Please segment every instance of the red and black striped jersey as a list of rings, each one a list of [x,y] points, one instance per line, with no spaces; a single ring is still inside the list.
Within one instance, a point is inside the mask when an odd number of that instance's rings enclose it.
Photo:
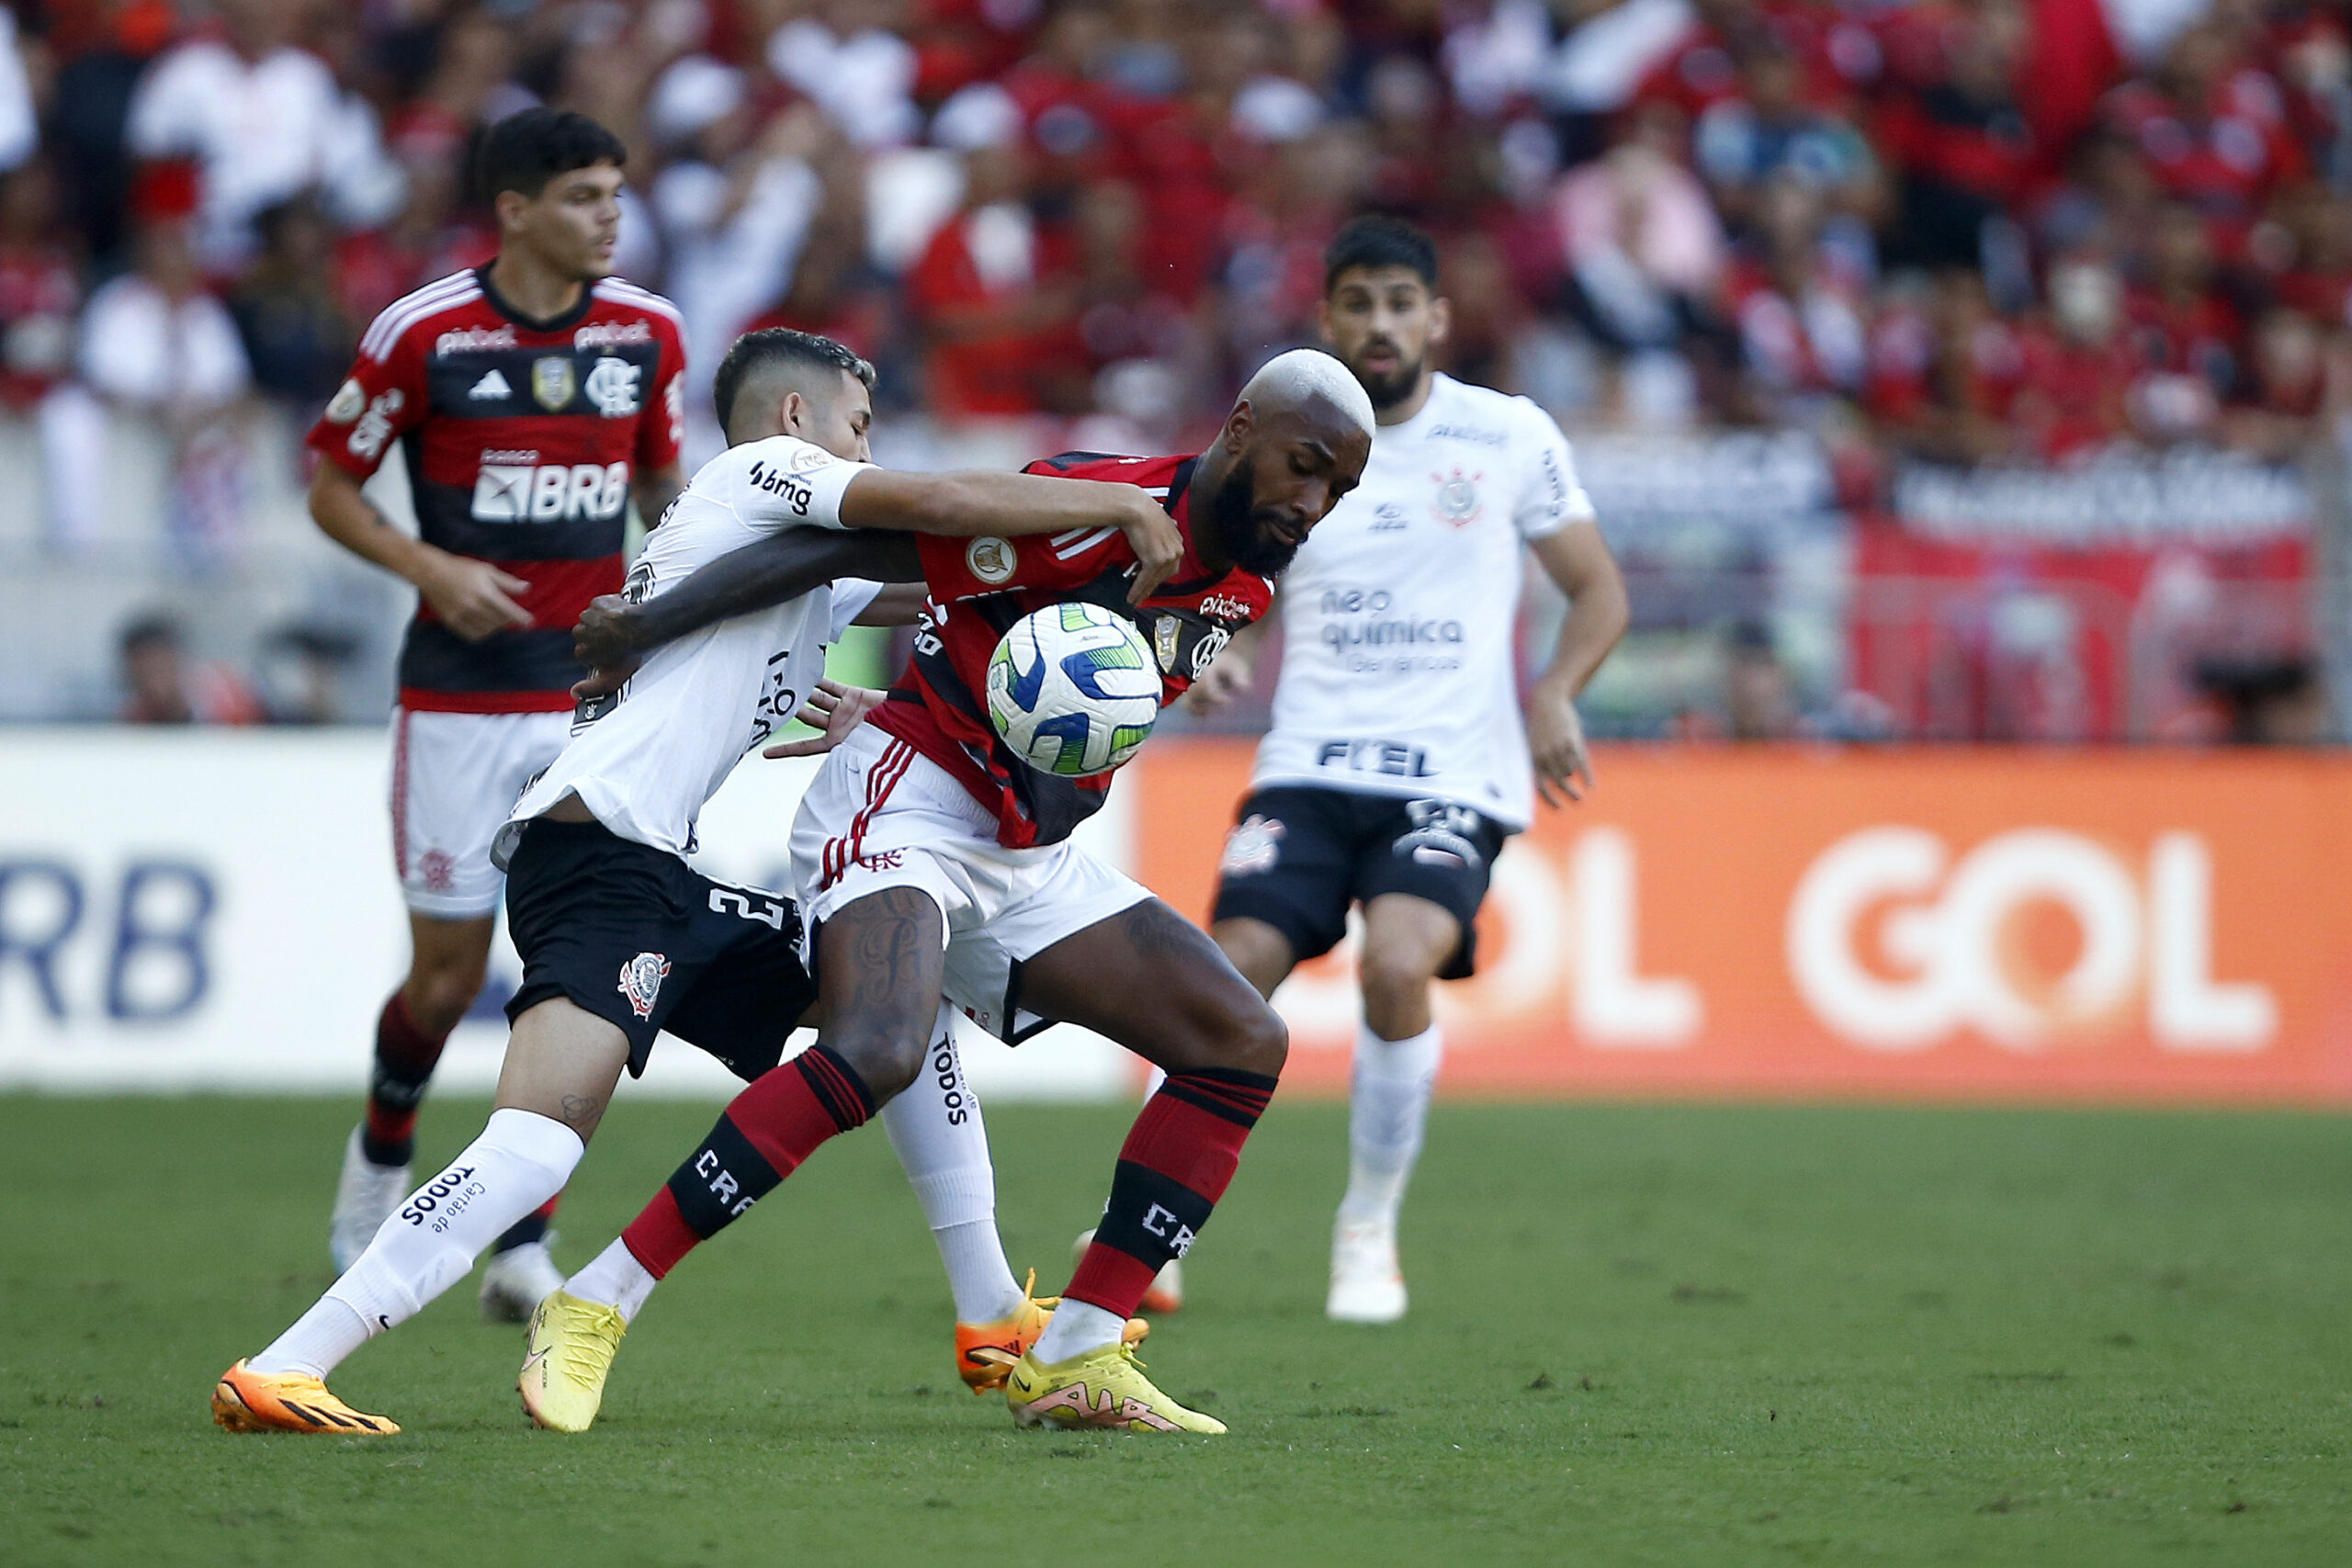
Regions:
[[[412,710],[499,712],[569,710],[580,668],[571,655],[571,628],[591,598],[620,591],[625,514],[634,478],[677,461],[683,430],[684,359],[678,311],[666,299],[615,278],[594,281],[574,309],[557,319],[534,321],[497,297],[483,268],[451,275],[390,305],[367,331],[352,372],[307,437],[312,450],[362,479],[373,473],[395,440],[403,455],[422,538],[442,549],[487,561],[531,585],[518,599],[533,624],[467,642],[420,603],[400,660],[401,703]]]
[[[918,536],[929,596],[908,670],[870,720],[942,766],[998,818],[998,842],[1013,849],[1058,842],[1102,804],[1114,774],[1065,778],[1032,768],[1002,743],[985,713],[986,667],[1004,632],[1022,616],[1057,603],[1091,602],[1135,621],[1153,648],[1162,674],[1162,707],[1182,695],[1238,631],[1267,612],[1274,592],[1270,581],[1237,568],[1212,571],[1199,558],[1189,515],[1188,491],[1196,457],[1125,457],[1075,452],[1030,464],[1029,473],[1134,484],[1160,499],[1184,537],[1187,547],[1175,575],[1139,608],[1126,603],[1136,558],[1125,533],[1110,527],[1017,539]]]

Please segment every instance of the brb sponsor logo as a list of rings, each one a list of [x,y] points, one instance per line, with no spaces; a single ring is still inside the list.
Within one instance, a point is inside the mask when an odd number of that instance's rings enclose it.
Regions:
[[[471,501],[471,517],[484,523],[550,523],[581,520],[603,522],[620,516],[627,503],[630,479],[629,464],[541,464],[530,461],[493,462],[494,457],[536,457],[536,453],[485,452]]]
[[[2211,961],[2212,856],[2202,836],[2183,830],[2156,833],[2139,861],[2088,835],[2030,827],[2001,833],[1959,854],[1939,835],[1917,827],[1885,825],[1849,834],[1811,863],[1787,912],[1786,952],[1791,978],[1812,1011],[1837,1034],[1867,1050],[1905,1053],[1930,1048],[1968,1029],[1997,1046],[2028,1053],[2128,1028],[2143,1008],[2148,1034],[2160,1048],[2181,1052],[2259,1051],[2278,1035],[2278,1010],[2271,990],[2257,983],[2215,979]]]
[[[0,998],[28,991],[36,1013],[59,1026],[89,1015],[134,1025],[170,1024],[198,1010],[211,987],[210,931],[220,900],[213,874],[198,864],[177,860],[141,859],[129,863],[117,879],[101,878],[62,860],[0,858]]]

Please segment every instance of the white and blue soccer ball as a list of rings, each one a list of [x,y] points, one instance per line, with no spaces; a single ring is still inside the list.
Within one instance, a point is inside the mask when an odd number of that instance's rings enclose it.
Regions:
[[[1160,706],[1161,675],[1152,649],[1138,627],[1126,617],[1091,603],[1066,603],[1034,612],[1014,624],[1001,639],[987,666],[987,705],[994,727],[1012,750],[1040,771],[1069,777],[1107,773],[1127,761],[1149,736]]]

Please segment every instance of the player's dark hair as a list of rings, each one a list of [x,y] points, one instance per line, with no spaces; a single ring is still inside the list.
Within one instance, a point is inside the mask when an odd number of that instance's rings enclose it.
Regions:
[[[772,366],[789,366],[817,371],[829,369],[852,375],[871,391],[877,380],[874,367],[844,345],[830,338],[786,328],[767,328],[743,333],[729,348],[716,370],[713,388],[714,402],[723,430],[732,430],[735,400],[745,380],[755,372]]]
[[[1356,268],[1409,267],[1433,293],[1438,286],[1438,257],[1434,243],[1425,231],[1400,220],[1378,215],[1356,218],[1344,226],[1327,247],[1324,255],[1327,295],[1346,270]]]
[[[502,192],[513,190],[535,200],[555,176],[605,163],[620,167],[626,166],[627,151],[617,135],[598,122],[575,111],[534,107],[501,118],[483,132],[475,156],[475,173],[481,198],[493,203]]]

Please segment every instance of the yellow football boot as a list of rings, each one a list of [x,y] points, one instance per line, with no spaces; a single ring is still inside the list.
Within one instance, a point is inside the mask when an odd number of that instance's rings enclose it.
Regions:
[[[1215,1418],[1184,1407],[1159,1390],[1148,1378],[1131,1343],[1122,1340],[1057,1364],[1046,1366],[1026,1352],[1005,1381],[1008,1401],[1018,1427],[1109,1427],[1141,1432],[1226,1433],[1227,1427]]]
[[[296,1374],[263,1375],[251,1371],[242,1359],[221,1374],[211,1398],[214,1423],[232,1432],[284,1431],[299,1433],[364,1437],[397,1435],[400,1427],[386,1417],[356,1412],[329,1392],[320,1379]]]
[[[1035,1298],[1035,1270],[1032,1269],[1023,1286],[1023,1301],[1010,1316],[989,1324],[956,1323],[956,1365],[960,1377],[977,1396],[1001,1388],[1010,1371],[1043,1334],[1059,1297]],[[1129,1344],[1140,1343],[1149,1333],[1148,1324],[1140,1318],[1129,1318],[1123,1331],[1123,1340]]]
[[[571,1433],[586,1432],[597,1416],[606,1378],[628,1324],[616,1307],[583,1301],[560,1289],[544,1297],[530,1319],[526,1356],[517,1385],[526,1410],[539,1427]]]

